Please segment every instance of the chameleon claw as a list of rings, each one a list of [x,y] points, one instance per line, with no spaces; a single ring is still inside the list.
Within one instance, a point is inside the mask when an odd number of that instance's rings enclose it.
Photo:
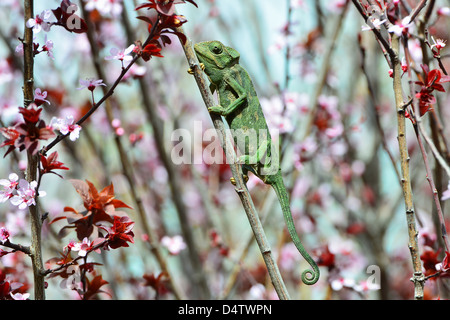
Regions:
[[[187,73],[192,75],[194,74],[194,70],[192,69],[196,66],[194,65],[188,69],[187,72]],[[203,72],[205,69],[205,65],[203,63],[199,63],[199,65]]]
[[[232,178],[231,176],[230,181],[234,186],[236,186],[236,179],[233,177]],[[243,177],[244,182],[247,183],[249,179],[249,177],[248,176],[244,174]]]

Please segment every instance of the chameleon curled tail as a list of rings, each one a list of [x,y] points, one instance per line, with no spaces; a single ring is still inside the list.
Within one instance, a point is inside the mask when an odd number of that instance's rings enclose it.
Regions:
[[[276,193],[282,208],[283,215],[285,219],[286,225],[291,238],[297,249],[303,257],[309,264],[312,268],[303,271],[301,276],[302,282],[308,285],[312,285],[316,283],[320,276],[320,272],[318,267],[316,263],[308,253],[301,242],[296,231],[295,225],[292,216],[290,209],[289,202],[289,198],[285,187],[282,179],[276,179],[276,181],[271,184],[274,189]]]

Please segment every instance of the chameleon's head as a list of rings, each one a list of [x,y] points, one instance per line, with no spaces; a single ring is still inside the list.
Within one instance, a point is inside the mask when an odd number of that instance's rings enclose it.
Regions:
[[[240,54],[234,49],[230,47],[224,46],[221,42],[217,41],[208,41],[204,42],[201,42],[194,45],[194,49],[199,60],[199,61],[205,65],[205,71],[208,75],[212,74],[215,70],[228,68],[235,64],[239,62]]]

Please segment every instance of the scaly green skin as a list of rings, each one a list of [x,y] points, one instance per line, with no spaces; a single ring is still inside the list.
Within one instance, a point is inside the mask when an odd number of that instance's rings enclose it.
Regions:
[[[317,282],[320,276],[319,268],[303,246],[296,231],[289,204],[289,198],[282,177],[278,162],[274,171],[270,159],[278,159],[278,150],[272,150],[271,138],[264,115],[250,77],[244,68],[239,65],[239,53],[232,48],[224,46],[219,40],[197,43],[194,47],[197,56],[211,82],[211,89],[218,91],[220,105],[211,107],[208,111],[224,116],[230,128],[234,130],[234,140],[240,151],[244,155],[239,158],[244,163],[243,170],[245,176],[249,170],[260,178],[263,182],[272,186],[276,192],[279,200],[290,236],[298,250],[313,269],[303,270],[302,281],[306,284],[311,285]],[[245,136],[251,137],[251,132],[256,132],[256,143],[246,142]]]

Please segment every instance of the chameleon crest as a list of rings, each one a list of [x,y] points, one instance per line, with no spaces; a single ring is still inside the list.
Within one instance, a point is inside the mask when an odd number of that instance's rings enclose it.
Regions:
[[[278,148],[274,146],[260,103],[250,77],[247,72],[239,63],[239,54],[235,49],[225,46],[219,41],[198,42],[194,47],[197,56],[212,84],[211,88],[216,90],[221,104],[208,108],[209,112],[223,116],[232,130],[235,143],[241,154],[239,160],[243,164],[242,168],[244,176],[250,171],[267,184],[271,185],[277,194],[291,239],[300,253],[312,268],[302,272],[302,282],[311,285],[318,281],[320,274],[320,270],[315,262],[305,249],[298,236],[291,213],[289,197],[283,181],[279,165]]]

